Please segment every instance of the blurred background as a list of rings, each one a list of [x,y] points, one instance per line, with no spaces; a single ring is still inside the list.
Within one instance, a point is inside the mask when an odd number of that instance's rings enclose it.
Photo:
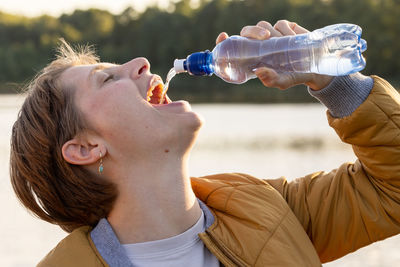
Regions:
[[[368,48],[364,55],[367,59],[367,66],[364,73],[382,75],[397,86],[400,80],[400,62],[396,56],[400,54],[400,22],[400,2],[396,0],[255,0],[240,1],[236,0],[203,0],[159,1],[146,1],[128,1],[124,0],[100,1],[67,1],[63,4],[55,4],[49,1],[15,1],[3,1],[0,10],[0,92],[12,92],[18,90],[15,83],[27,81],[54,57],[54,48],[61,37],[74,44],[93,44],[102,60],[115,63],[123,63],[135,57],[142,56],[148,58],[152,65],[152,71],[165,77],[175,58],[184,58],[190,53],[214,48],[217,34],[225,30],[229,35],[238,34],[244,25],[256,24],[259,20],[267,20],[273,24],[280,19],[295,21],[309,30],[313,30],[334,23],[349,22],[360,25],[364,29],[363,37],[368,43]],[[173,81],[174,90],[169,91],[172,97],[186,99],[192,102],[275,102],[310,102],[314,100],[303,90],[292,89],[283,93],[275,90],[258,90],[263,86],[257,81],[251,81],[243,85],[228,84],[215,77],[208,78],[183,76]],[[84,6],[89,9],[72,9]]]
[[[367,59],[367,67],[362,73],[367,75],[376,74],[388,79],[396,88],[400,87],[400,62],[396,56],[400,54],[400,0],[245,0],[185,0],[167,1],[91,0],[81,1],[71,0],[60,3],[46,0],[28,1],[18,0],[8,1],[0,0],[0,206],[3,213],[0,220],[0,266],[33,266],[66,235],[60,228],[36,219],[20,206],[12,191],[8,171],[10,131],[24,97],[18,93],[26,82],[54,58],[55,48],[60,37],[74,44],[92,44],[103,61],[122,63],[139,56],[147,57],[151,64],[151,71],[165,77],[175,58],[184,58],[190,53],[214,48],[217,34],[225,30],[229,35],[238,34],[243,26],[266,20],[273,24],[280,19],[295,21],[311,31],[330,24],[346,22],[357,24],[363,28],[363,37],[368,43],[368,50],[363,54]],[[183,74],[172,79],[169,94],[172,99],[185,99],[193,103],[193,109],[202,115],[206,121],[193,152],[190,162],[191,175],[198,176],[221,172],[245,172],[260,178],[271,178],[285,176],[290,180],[320,170],[330,171],[344,162],[353,162],[355,158],[350,147],[341,143],[326,121],[325,108],[309,95],[305,87],[300,86],[284,91],[263,87],[259,81],[252,80],[243,85],[228,84],[216,77],[195,77]],[[400,255],[397,250],[400,246],[400,237],[393,237],[360,250],[324,266],[398,266]]]

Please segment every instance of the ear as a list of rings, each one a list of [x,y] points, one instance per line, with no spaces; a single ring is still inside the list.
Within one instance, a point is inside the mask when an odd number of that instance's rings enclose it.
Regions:
[[[62,148],[62,152],[64,159],[68,162],[72,164],[79,165],[88,165],[92,164],[96,162],[100,159],[100,153],[102,157],[107,153],[105,147],[99,144],[91,144],[87,141],[79,138],[73,138],[65,143]]]

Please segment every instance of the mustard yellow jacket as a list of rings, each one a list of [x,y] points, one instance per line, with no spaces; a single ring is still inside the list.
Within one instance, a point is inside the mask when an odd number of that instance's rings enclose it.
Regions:
[[[328,173],[319,172],[288,182],[283,178],[272,180],[262,180],[243,174],[222,174],[192,179],[192,186],[196,196],[206,204],[214,216],[214,223],[200,237],[209,250],[226,266],[320,266],[322,262],[328,262],[354,251],[375,241],[400,233],[400,96],[387,82],[378,77],[374,77],[374,86],[367,100],[350,116],[339,119],[328,116],[329,123],[344,142],[351,144],[358,159],[354,164],[348,163]],[[108,266],[90,239],[90,227],[81,227],[68,236],[40,262],[38,266],[83,266],[87,267]]]

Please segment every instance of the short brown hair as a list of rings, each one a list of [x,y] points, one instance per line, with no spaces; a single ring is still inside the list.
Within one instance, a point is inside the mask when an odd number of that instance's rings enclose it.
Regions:
[[[105,181],[81,167],[67,163],[62,156],[62,145],[89,127],[84,118],[74,104],[74,88],[63,88],[59,79],[62,73],[71,66],[98,63],[98,58],[90,47],[86,46],[74,49],[62,39],[58,50],[57,58],[36,75],[30,84],[26,87],[27,95],[12,130],[10,162],[10,173],[12,186],[18,198],[23,205],[41,219],[60,226],[65,231],[70,232],[79,226],[96,224],[98,220],[108,214],[116,197],[116,189],[115,185]]]

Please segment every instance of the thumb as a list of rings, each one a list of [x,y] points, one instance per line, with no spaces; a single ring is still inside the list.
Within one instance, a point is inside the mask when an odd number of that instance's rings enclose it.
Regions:
[[[308,80],[308,74],[302,73],[286,72],[278,74],[275,70],[265,67],[260,67],[255,70],[255,73],[260,80],[264,86],[278,88],[284,90],[298,84],[302,84]]]
[[[272,69],[265,67],[260,67],[255,70],[255,73],[264,86],[269,87],[279,87],[277,86],[280,82],[279,81],[279,76],[277,73],[277,72]]]

